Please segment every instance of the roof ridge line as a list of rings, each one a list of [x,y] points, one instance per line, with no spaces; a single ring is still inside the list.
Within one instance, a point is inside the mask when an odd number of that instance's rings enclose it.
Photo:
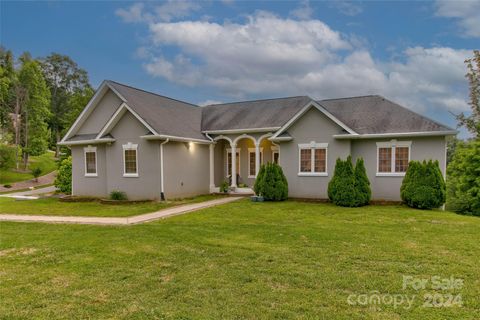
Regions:
[[[163,95],[153,92],[142,89],[125,84],[112,80],[105,80],[108,82],[112,82],[116,84],[130,88],[136,90],[144,92],[150,94],[160,97],[175,101],[183,103],[188,104],[194,107],[200,108],[200,106],[192,103],[181,100]]]
[[[337,98],[324,99],[320,100],[315,100],[318,102],[327,101],[336,100],[353,99],[357,98],[374,97],[379,97],[384,98],[384,97],[378,94],[371,94],[369,95],[351,96],[347,97]]]
[[[227,105],[232,104],[247,103],[264,101],[275,100],[291,99],[296,98],[300,98],[300,97],[304,98],[308,98],[313,101],[316,101],[310,97],[306,95],[297,95],[299,96],[294,96],[275,98],[270,98],[262,99],[250,100],[238,101],[222,103],[213,104],[207,105],[201,108],[203,108],[213,106]]]

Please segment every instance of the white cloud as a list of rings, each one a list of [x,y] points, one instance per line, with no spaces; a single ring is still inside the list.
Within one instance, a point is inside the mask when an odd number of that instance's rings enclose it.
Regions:
[[[244,23],[219,23],[204,21],[156,22],[149,23],[151,47],[144,59],[144,67],[148,74],[187,86],[200,86],[212,88],[219,92],[239,99],[250,95],[279,96],[307,94],[315,98],[330,98],[371,94],[381,94],[410,108],[423,112],[428,108],[455,112],[468,110],[464,60],[471,55],[471,51],[440,47],[429,48],[411,47],[396,55],[394,61],[379,61],[374,59],[369,51],[351,36],[345,36],[318,20],[297,20],[279,17],[267,12],[259,12],[247,17]],[[160,49],[163,54],[153,54]]]
[[[313,9],[311,8],[308,0],[304,0],[306,1],[302,1],[301,6],[295,9],[290,12],[290,15],[301,20],[307,20],[311,18],[313,13]]]
[[[135,3],[126,9],[120,8],[115,11],[116,15],[122,18],[123,22],[132,23],[145,22],[150,23],[158,21],[162,21],[169,22],[177,18],[183,18],[188,16],[193,12],[198,10],[201,8],[199,4],[192,1],[169,0],[159,5],[147,8],[143,3]]]
[[[363,12],[363,9],[357,0],[356,4],[352,1],[348,1],[336,0],[338,1],[334,1],[330,2],[331,6],[335,7],[339,12],[345,15],[350,16],[355,16]]]
[[[216,104],[221,104],[224,102],[217,100],[209,100],[211,99],[198,103],[199,106],[204,106]]]
[[[123,21],[129,23],[133,23],[144,22],[149,20],[148,16],[145,16],[144,9],[144,4],[142,3],[136,3],[132,5],[127,9],[120,8],[115,11],[116,15],[122,18]]]
[[[462,28],[464,32],[464,36],[471,37],[480,37],[480,1],[476,0],[451,1],[441,0],[437,0],[436,5],[436,15],[442,17],[453,18],[458,19],[458,23]]]

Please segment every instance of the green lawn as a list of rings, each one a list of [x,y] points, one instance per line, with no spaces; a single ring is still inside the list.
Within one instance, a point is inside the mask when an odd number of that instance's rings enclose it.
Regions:
[[[151,202],[127,204],[118,205],[112,204],[103,204],[99,202],[62,202],[55,198],[46,198],[35,200],[18,200],[10,198],[0,198],[0,214],[16,214],[39,215],[54,215],[77,216],[121,217],[132,216],[140,214],[152,212],[177,205],[192,203],[215,199],[219,197],[214,195],[205,195],[192,198],[181,199],[162,202]]]
[[[357,209],[341,208],[326,204],[293,202],[275,203],[254,203],[244,200],[150,223],[125,227],[23,223],[0,223],[0,315],[8,319],[298,319],[478,319],[480,315],[480,219],[438,211],[420,211],[397,206],[371,206]],[[410,309],[388,305],[350,305],[346,302],[350,294],[362,295],[373,291],[383,294],[404,294],[417,297]],[[456,291],[402,289],[402,276],[413,276],[421,279],[436,276],[461,278],[465,285]],[[425,293],[449,293],[460,294],[463,300],[463,307],[422,308]]]
[[[53,152],[48,152],[44,154],[39,156],[33,156],[29,157],[28,171],[29,170],[38,167],[42,169],[42,175],[47,174],[57,169],[57,165],[55,157]],[[20,181],[30,180],[34,178],[32,174],[29,171],[25,172],[21,171],[20,172],[13,170],[0,170],[0,185],[8,184]]]

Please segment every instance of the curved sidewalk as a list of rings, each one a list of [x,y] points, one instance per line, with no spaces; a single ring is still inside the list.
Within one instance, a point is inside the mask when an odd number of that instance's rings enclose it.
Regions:
[[[30,222],[51,223],[83,224],[102,225],[130,225],[143,223],[165,218],[190,212],[235,201],[244,198],[242,197],[227,197],[203,202],[178,206],[165,209],[155,212],[129,217],[96,217],[74,216],[57,216],[35,215],[0,214],[0,221]]]

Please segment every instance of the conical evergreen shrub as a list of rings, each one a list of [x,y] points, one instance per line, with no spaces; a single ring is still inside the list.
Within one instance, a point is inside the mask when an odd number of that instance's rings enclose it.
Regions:
[[[339,177],[341,176],[341,172],[343,172],[344,162],[339,158],[337,158],[334,171],[334,174],[328,185],[328,196],[330,201],[334,202],[333,200],[337,192]]]
[[[429,160],[421,162],[415,161],[410,162],[400,190],[402,200],[410,207],[421,209],[431,209],[439,207],[445,203],[446,195],[446,189],[445,182],[440,170],[438,161]]]
[[[368,205],[370,201],[371,197],[371,192],[370,183],[367,176],[366,170],[364,164],[363,158],[359,158],[356,160],[355,171],[355,184],[356,202],[356,206],[361,206]]]
[[[254,185],[254,191],[257,196],[258,196],[262,195],[263,191],[263,179],[265,172],[265,164],[262,164],[257,175]]]
[[[262,165],[254,185],[254,190],[257,195],[263,196],[265,200],[276,201],[280,201],[288,199],[288,183],[286,178],[281,167],[277,164],[273,163],[267,163],[266,165]]]
[[[332,190],[329,190],[329,195],[333,203],[340,206],[351,207],[356,206],[357,200],[356,201],[355,182],[355,177],[351,157],[349,156],[346,161],[337,160],[337,164],[340,164],[340,166],[335,168],[334,177],[332,178],[333,182],[328,186],[332,188]]]

